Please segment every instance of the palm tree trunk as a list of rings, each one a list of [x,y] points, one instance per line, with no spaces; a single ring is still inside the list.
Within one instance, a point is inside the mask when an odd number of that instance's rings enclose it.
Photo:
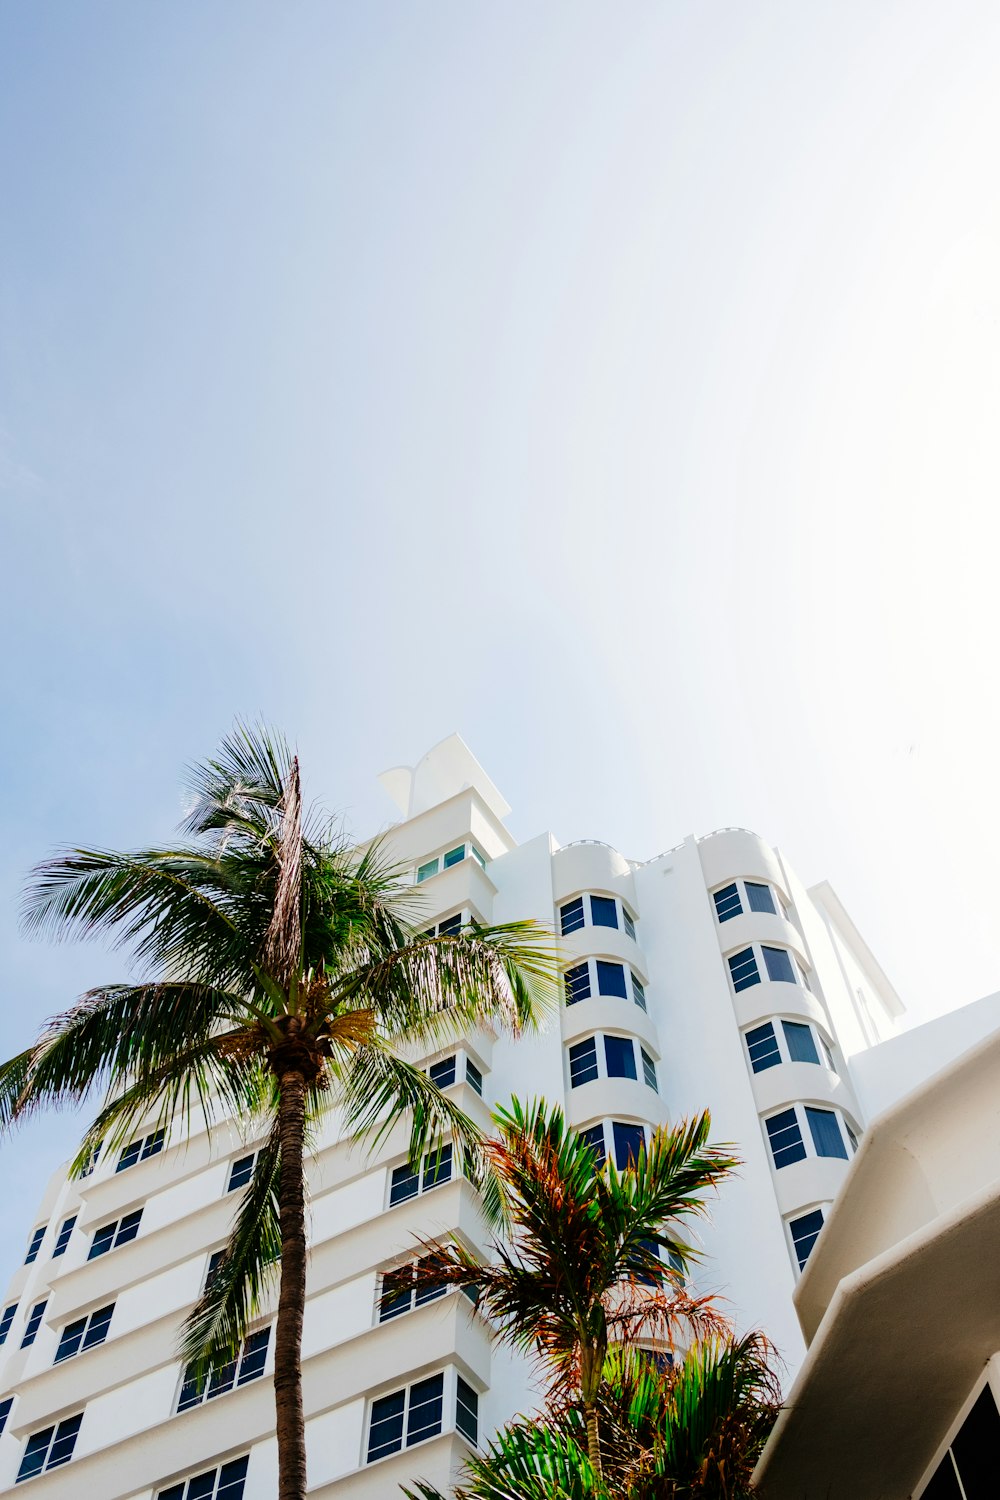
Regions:
[[[584,1405],[587,1439],[588,1456],[596,1478],[600,1482],[603,1478],[603,1473],[599,1437],[597,1405],[593,1402],[585,1402]]]
[[[279,1301],[276,1326],[274,1378],[279,1475],[278,1500],[306,1500],[306,1454],[301,1362],[301,1351],[306,1289],[306,1248],[303,1160],[305,1117],[305,1080],[300,1070],[283,1071],[279,1078],[279,1130],[281,1157],[279,1210],[282,1248]]]

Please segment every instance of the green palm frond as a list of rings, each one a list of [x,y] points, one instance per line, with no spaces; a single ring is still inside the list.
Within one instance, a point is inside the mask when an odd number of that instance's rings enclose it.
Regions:
[[[560,969],[551,933],[541,924],[531,920],[486,927],[474,924],[454,935],[422,936],[349,969],[334,987],[335,1001],[355,1003],[361,995],[376,1011],[390,1038],[402,1036],[416,1043],[439,1045],[483,1024],[498,1026],[513,1035],[539,1026],[556,1013]]]
[[[486,1222],[500,1226],[504,1221],[504,1207],[500,1182],[491,1168],[480,1128],[422,1072],[376,1040],[354,1052],[340,1067],[334,1059],[338,1079],[337,1098],[343,1109],[347,1126],[358,1139],[375,1150],[403,1118],[410,1114],[409,1159],[417,1163],[426,1151],[438,1149],[446,1139],[457,1147],[462,1172],[479,1190]]]
[[[180,1351],[183,1359],[195,1367],[193,1373],[204,1375],[210,1366],[233,1357],[261,1304],[264,1294],[275,1284],[281,1253],[278,1195],[280,1167],[280,1152],[276,1129],[257,1154],[252,1177],[239,1208],[221,1264],[184,1324]]]
[[[581,1444],[585,1439],[581,1421],[578,1436],[559,1428],[536,1423],[523,1422],[510,1425],[489,1443],[485,1455],[468,1458],[460,1483],[454,1491],[455,1500],[611,1500],[610,1492],[599,1483]],[[402,1488],[407,1500],[445,1500],[438,1490],[419,1482],[414,1490]]]
[[[127,1085],[166,1069],[177,1055],[203,1044],[232,1009],[231,997],[206,985],[164,984],[106,986],[86,993],[74,1007],[50,1021],[35,1046],[6,1065],[0,1076],[0,1106],[8,1124],[20,1120],[44,1106],[75,1106],[96,1089]],[[20,1069],[20,1087],[15,1098],[12,1090]]]

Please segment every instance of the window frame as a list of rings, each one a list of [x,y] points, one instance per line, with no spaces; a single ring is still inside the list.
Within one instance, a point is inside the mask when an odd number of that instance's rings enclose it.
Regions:
[[[41,1226],[37,1226],[33,1229],[28,1248],[23,1264],[28,1265],[36,1262],[48,1228],[48,1221]]]
[[[645,986],[647,981],[640,978],[634,966],[620,959],[591,954],[564,967],[562,971],[563,994],[562,1005],[567,1008],[588,999],[623,999],[648,1014],[648,1005]],[[611,982],[610,970],[621,970],[624,990],[601,988],[602,979]]]
[[[61,1256],[65,1253],[78,1218],[78,1212],[66,1218],[63,1222],[59,1230],[53,1250],[51,1258],[56,1258]]]
[[[260,1148],[256,1148],[247,1154],[238,1158],[231,1158],[225,1196],[247,1187],[252,1180]],[[245,1176],[239,1181],[234,1181],[238,1169],[242,1168],[249,1164]]]
[[[114,1302],[100,1308],[94,1309],[87,1314],[64,1325],[60,1331],[58,1343],[53,1359],[53,1366],[63,1363],[105,1343],[107,1339],[116,1304]],[[62,1352],[72,1333],[79,1327],[79,1336],[74,1347]],[[91,1337],[95,1327],[101,1332],[99,1337]]]
[[[233,1393],[242,1387],[264,1377],[272,1350],[271,1335],[272,1323],[268,1322],[246,1330],[236,1359],[217,1367],[210,1367],[200,1382],[191,1373],[191,1364],[183,1366],[173,1410],[174,1416],[196,1409],[220,1397]],[[223,1378],[213,1385],[220,1373]]]
[[[755,939],[750,942],[741,944],[736,949],[724,952],[723,956],[732,990],[735,995],[764,982],[774,984],[792,983],[810,994],[814,994],[810,974],[796,950],[786,943],[764,943]],[[792,979],[774,978],[769,969],[766,955],[769,951],[786,955],[792,971]],[[741,960],[748,976],[750,971],[747,966],[751,961],[755,977],[738,984],[733,967],[734,960]]]
[[[387,1211],[457,1179],[460,1175],[459,1163],[456,1159],[453,1142],[447,1142],[437,1151],[426,1151],[414,1171],[413,1164],[406,1160],[387,1169],[387,1183],[385,1207]],[[393,1199],[394,1176],[404,1168],[410,1168],[408,1177],[398,1181],[416,1181],[415,1190]],[[447,1161],[447,1173],[442,1176],[442,1168]],[[430,1173],[434,1173],[434,1180],[428,1181]],[[432,1166],[432,1158],[437,1162]]]
[[[144,1136],[136,1137],[122,1149],[115,1167],[115,1174],[128,1170],[163,1151],[165,1146],[166,1136],[166,1129],[157,1129]],[[129,1160],[129,1153],[134,1153]]]
[[[47,1305],[49,1298],[47,1293],[44,1299],[34,1304],[28,1317],[25,1322],[20,1345],[20,1349],[31,1347],[34,1343],[44,1318]]]
[[[797,1100],[761,1116],[766,1142],[770,1153],[772,1169],[778,1171],[801,1160],[841,1160],[849,1164],[856,1151],[847,1132],[849,1124],[853,1135],[854,1129],[842,1107],[831,1105],[829,1101]],[[775,1162],[770,1133],[767,1128],[768,1120],[775,1119],[788,1112],[794,1112],[800,1141],[804,1149],[804,1155],[779,1165]],[[845,1150],[845,1155],[818,1152],[813,1134],[812,1125],[806,1110],[812,1110],[832,1115],[836,1121]]]
[[[564,937],[585,928],[608,929],[623,932],[633,942],[638,943],[636,930],[639,919],[620,895],[607,890],[593,890],[585,888],[556,902],[556,924],[560,936]],[[615,922],[595,922],[593,903],[595,899],[615,904]],[[567,920],[572,925],[566,926]]]
[[[95,1228],[87,1258],[88,1262],[109,1253],[123,1245],[131,1242],[137,1238],[141,1224],[143,1208],[141,1207],[115,1220]],[[106,1244],[101,1249],[97,1249],[98,1237],[109,1230],[111,1231]],[[128,1232],[122,1237],[123,1226]]]
[[[841,1077],[833,1059],[832,1047],[817,1022],[798,1016],[790,1016],[776,1013],[740,1030],[747,1060],[754,1075],[768,1071],[771,1067],[789,1064],[799,1064],[810,1067],[817,1066],[836,1077]],[[809,1035],[816,1054],[814,1059],[797,1058],[792,1056],[787,1027],[802,1027]],[[775,1059],[762,1067],[755,1067],[751,1047],[760,1044],[749,1041],[752,1035],[763,1031],[770,1027],[774,1050],[763,1055]]]
[[[19,1307],[19,1300],[14,1303],[5,1306],[0,1317],[0,1347],[5,1343],[11,1329]]]
[[[446,1286],[423,1288],[417,1286],[416,1274],[421,1262],[429,1257],[417,1257],[385,1267],[377,1278],[373,1326],[378,1326],[404,1316],[429,1302],[436,1301],[457,1289]],[[400,1303],[405,1296],[406,1305],[392,1306],[393,1302]],[[394,1281],[397,1285],[390,1298],[390,1291]]]
[[[785,1221],[791,1253],[799,1275],[803,1273],[816,1242],[826,1222],[829,1202],[825,1200],[808,1208],[796,1210],[794,1216],[789,1216]],[[820,1217],[820,1222],[817,1228],[805,1231],[798,1242],[795,1236],[795,1226],[813,1218],[817,1213]],[[808,1239],[808,1247],[802,1255],[799,1245]]]
[[[84,1413],[81,1411],[28,1435],[14,1482],[16,1484],[63,1466],[71,1461],[79,1435]],[[40,1462],[29,1469],[25,1466],[33,1453],[42,1455]],[[53,1457],[60,1444],[67,1445],[65,1453],[57,1458]],[[45,1442],[31,1449],[32,1442],[45,1437]]]
[[[775,915],[789,922],[788,907],[784,894],[771,878],[735,876],[711,888],[709,893],[717,926],[724,927],[726,922],[740,916]],[[766,891],[772,904],[771,908],[751,904],[755,898],[750,897],[750,889]],[[728,907],[725,915],[721,915],[719,897],[725,897]],[[731,891],[735,891],[735,897],[726,895]]]
[[[190,1486],[197,1481],[205,1479],[209,1475],[213,1476],[211,1492],[202,1495],[201,1500],[226,1500],[242,1500],[246,1484],[250,1456],[249,1452],[234,1459],[230,1459],[206,1469],[189,1474],[165,1487],[154,1491],[154,1500],[190,1500]],[[225,1474],[227,1470],[239,1470],[242,1465],[242,1472]],[[239,1484],[239,1490],[234,1489],[234,1483]]]
[[[489,861],[470,836],[463,838],[459,845],[452,845],[441,848],[434,854],[414,865],[413,885],[422,884],[438,875],[461,864],[470,859],[475,861],[485,873]]]

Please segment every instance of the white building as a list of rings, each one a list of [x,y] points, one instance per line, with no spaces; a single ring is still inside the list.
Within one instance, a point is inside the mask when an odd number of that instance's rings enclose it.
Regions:
[[[381,778],[403,812],[390,843],[421,889],[427,924],[534,917],[561,930],[566,970],[565,1005],[548,1033],[515,1043],[476,1036],[446,1054],[421,1059],[485,1127],[492,1104],[539,1095],[564,1101],[570,1122],[621,1161],[651,1127],[710,1106],[715,1140],[736,1142],[746,1165],[720,1196],[703,1236],[706,1258],[697,1286],[722,1293],[740,1327],[764,1327],[794,1370],[805,1349],[792,1303],[796,1279],[848,1170],[866,1119],[865,1094],[852,1058],[892,1035],[903,1007],[829,885],[805,890],[783,857],[750,831],[734,828],[687,840],[654,859],[637,862],[592,839],[561,847],[548,833],[517,846],[502,821],[510,809],[462,741],[453,735],[416,766]],[[28,1256],[11,1281],[2,1311],[0,1488],[27,1481],[38,1498],[84,1493],[106,1500],[270,1500],[276,1489],[276,1459],[268,1318],[247,1344],[240,1365],[200,1400],[186,1388],[176,1349],[178,1331],[224,1241],[255,1143],[234,1129],[162,1141],[151,1133],[77,1183],[57,1173],[26,1231]],[[486,1240],[473,1190],[444,1163],[436,1173],[406,1165],[403,1130],[372,1157],[353,1149],[330,1116],[310,1165],[311,1253],[304,1358],[311,1494],[333,1500],[389,1496],[418,1475],[445,1486],[473,1442],[534,1401],[530,1375],[515,1358],[491,1348],[486,1328],[466,1299],[453,1293],[414,1305],[408,1293],[379,1321],[380,1278],[412,1257],[417,1239],[455,1230],[480,1248]]]

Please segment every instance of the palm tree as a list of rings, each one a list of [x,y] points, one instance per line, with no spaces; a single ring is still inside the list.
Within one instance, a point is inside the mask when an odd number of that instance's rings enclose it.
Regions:
[[[710,1116],[706,1113],[672,1128],[657,1130],[636,1160],[620,1172],[610,1160],[601,1167],[590,1143],[567,1127],[562,1109],[540,1102],[527,1107],[514,1099],[509,1109],[495,1112],[499,1135],[484,1148],[508,1200],[509,1238],[496,1244],[494,1263],[482,1263],[459,1242],[428,1249],[415,1274],[428,1283],[475,1288],[484,1313],[496,1323],[500,1340],[541,1357],[553,1393],[577,1397],[585,1419],[589,1461],[598,1479],[603,1471],[597,1405],[609,1346],[645,1338],[672,1342],[679,1325],[689,1332],[717,1331],[723,1322],[709,1300],[688,1295],[682,1270],[694,1252],[677,1234],[678,1222],[706,1212],[706,1195],[738,1162],[726,1147],[709,1145]]]
[[[599,1398],[603,1453],[603,1479],[596,1474],[588,1455],[586,1419],[579,1401],[564,1403],[536,1419],[513,1422],[467,1464],[467,1478],[454,1492],[455,1500],[644,1500],[743,1500],[752,1494],[751,1476],[778,1411],[779,1391],[770,1363],[771,1349],[761,1334],[753,1333],[740,1340],[714,1338],[694,1344],[678,1367],[662,1370],[639,1350],[614,1347],[606,1358]],[[419,1484],[408,1500],[445,1500],[433,1487]]]
[[[421,935],[407,919],[416,909],[378,844],[357,853],[327,817],[303,813],[298,760],[279,736],[238,724],[215,758],[193,772],[194,804],[178,846],[127,853],[70,849],[38,867],[26,898],[27,927],[64,936],[109,933],[148,971],[148,977],[92,990],[46,1027],[37,1042],[0,1069],[0,1125],[7,1125],[48,1104],[79,1103],[97,1086],[107,1094],[70,1170],[81,1174],[96,1151],[118,1148],[153,1113],[162,1128],[200,1108],[207,1126],[222,1116],[261,1121],[269,1128],[221,1265],[186,1325],[182,1353],[205,1375],[212,1364],[231,1356],[280,1263],[274,1375],[280,1500],[303,1500],[307,1480],[300,1351],[307,1279],[303,1160],[308,1123],[335,1102],[356,1133],[375,1145],[409,1112],[411,1160],[451,1136],[467,1173],[484,1187],[488,1214],[499,1210],[497,1183],[482,1171],[481,1138],[473,1123],[397,1050],[404,1043],[431,1050],[482,1024],[517,1032],[540,1022],[555,984],[555,959],[543,928],[530,922],[468,927],[450,936]]]

